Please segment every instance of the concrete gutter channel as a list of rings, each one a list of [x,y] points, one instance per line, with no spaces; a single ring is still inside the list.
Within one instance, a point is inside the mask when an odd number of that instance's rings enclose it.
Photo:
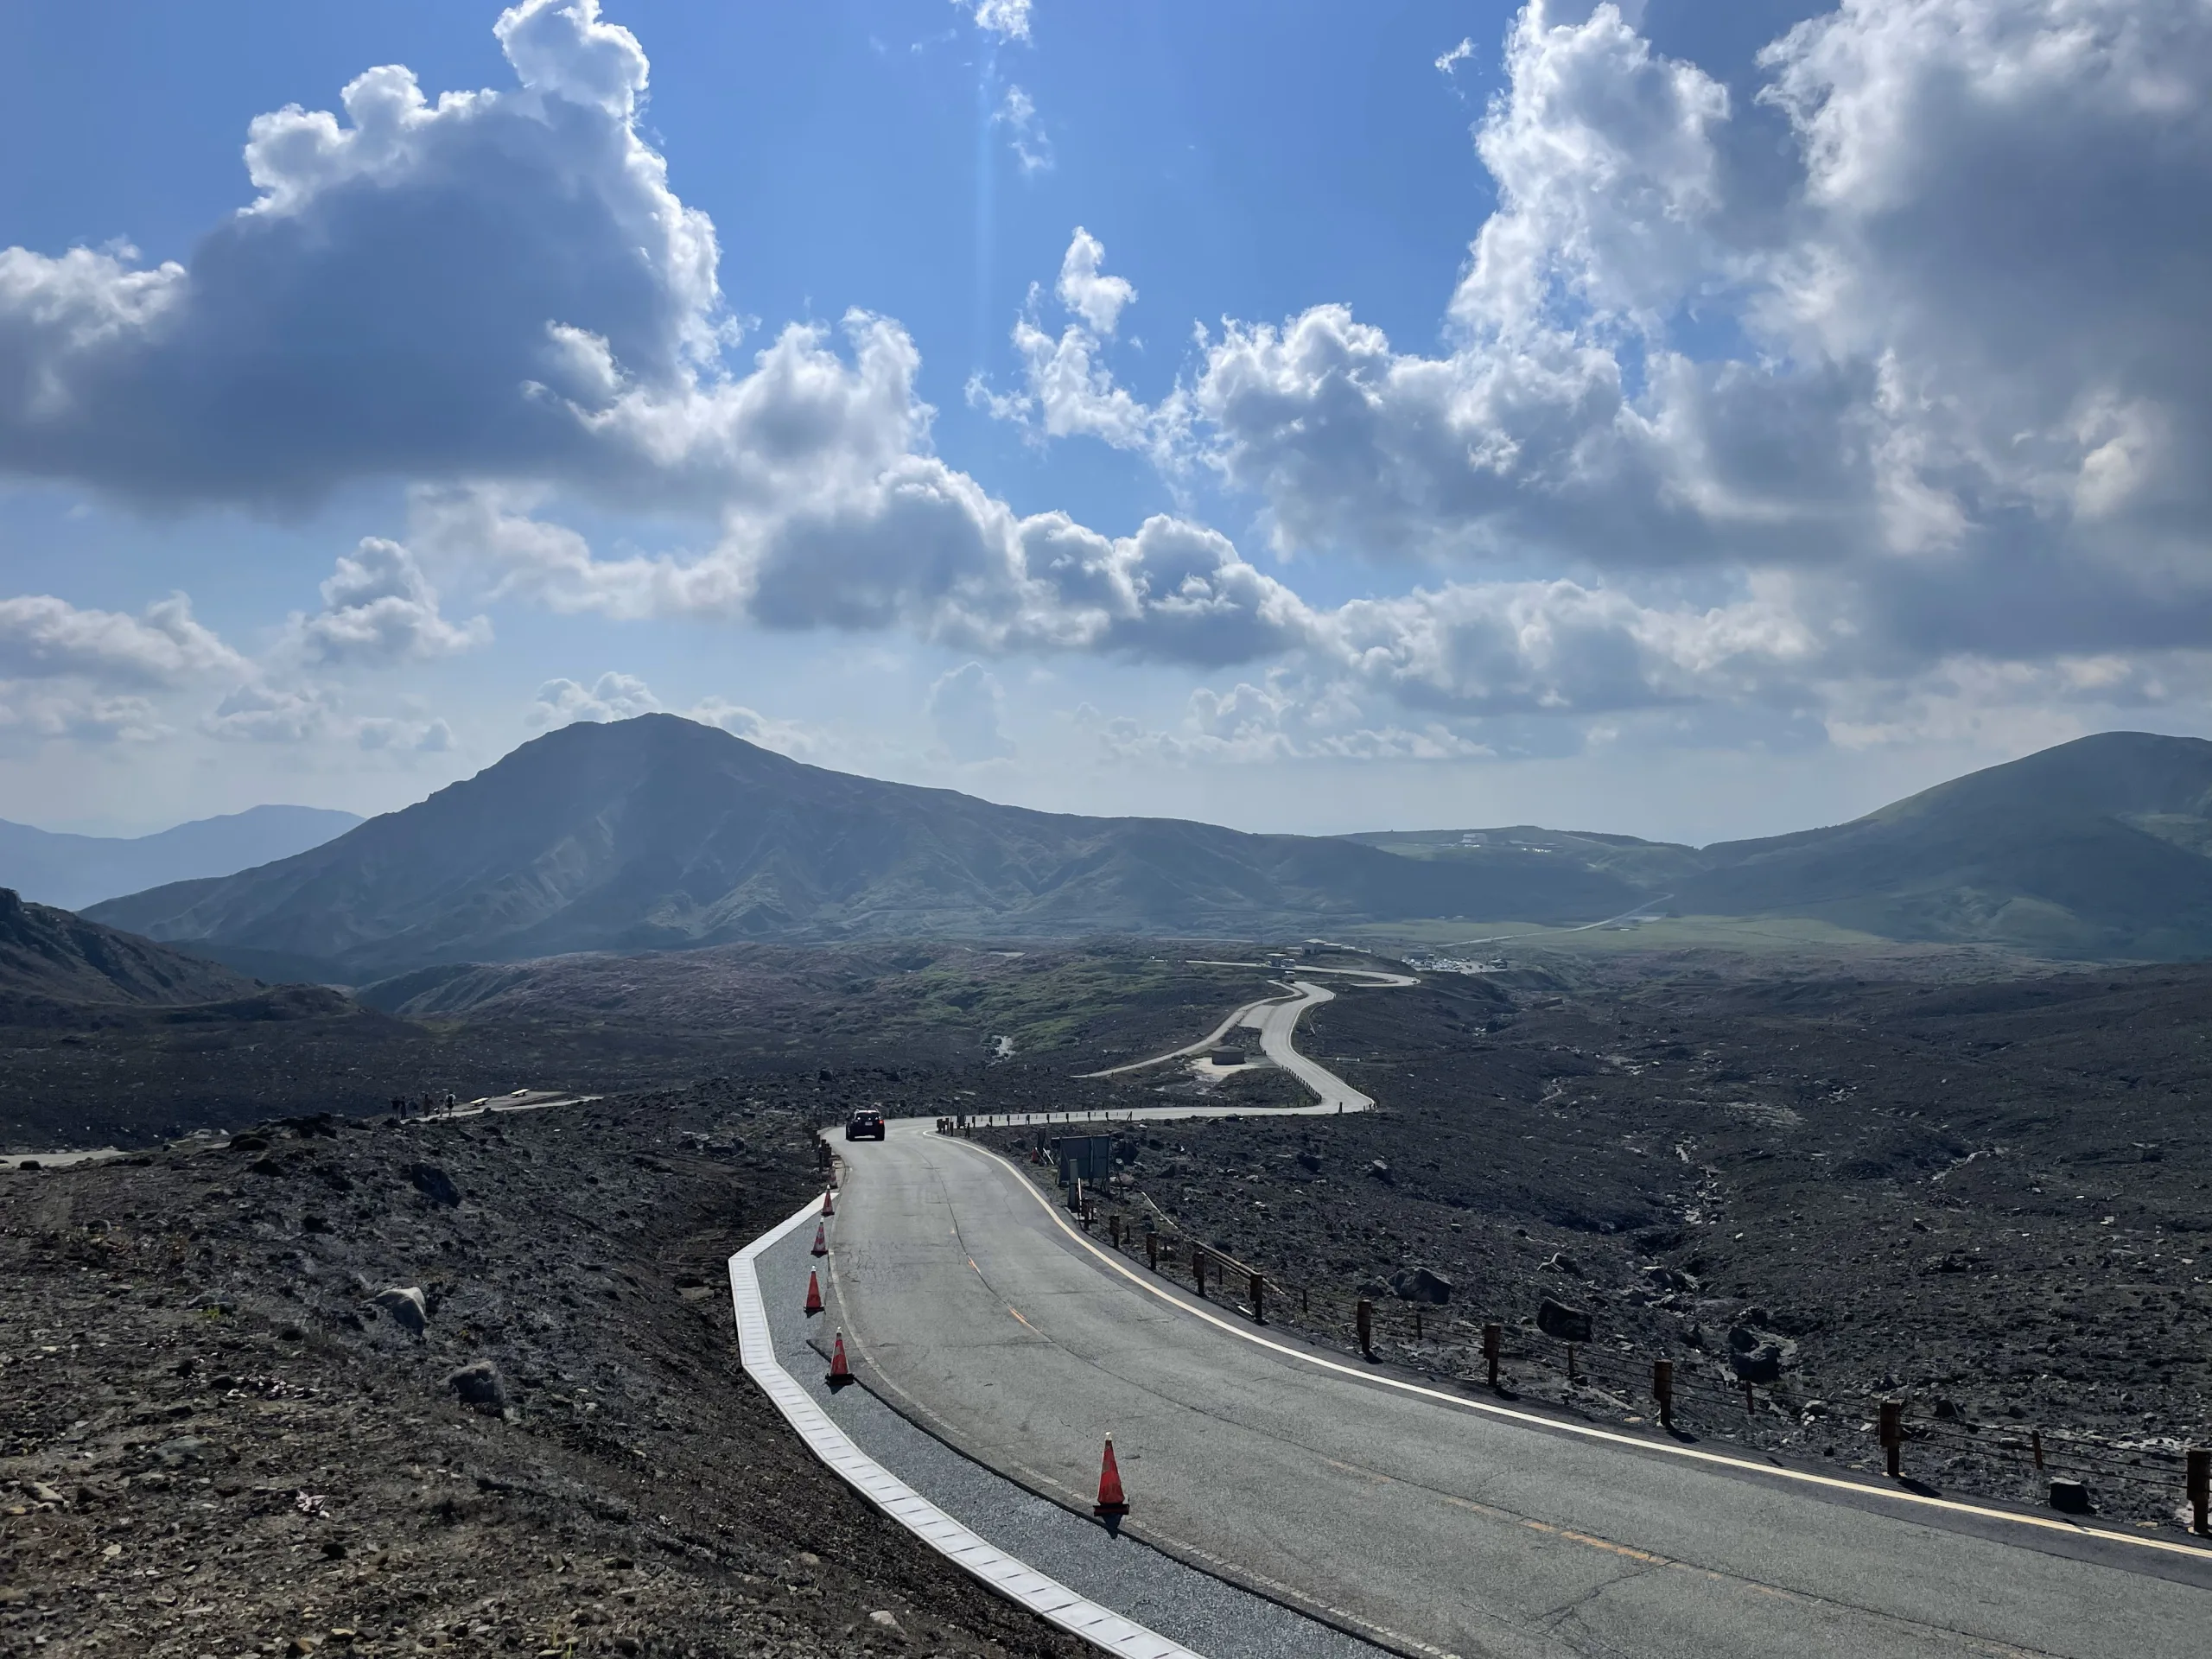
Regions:
[[[821,1207],[815,1200],[729,1259],[729,1270],[743,1365],[817,1456],[877,1508],[984,1584],[1106,1651],[1134,1659],[1369,1659],[1385,1651],[1186,1564],[1128,1535],[1112,1537],[1100,1526],[988,1469],[909,1421],[863,1385],[830,1393],[803,1307],[813,1222]]]

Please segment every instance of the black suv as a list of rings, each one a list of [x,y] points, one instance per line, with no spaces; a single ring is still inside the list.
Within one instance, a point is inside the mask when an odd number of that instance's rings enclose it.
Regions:
[[[883,1141],[887,1134],[882,1112],[861,1108],[852,1112],[845,1127],[844,1135],[848,1141],[868,1138]]]

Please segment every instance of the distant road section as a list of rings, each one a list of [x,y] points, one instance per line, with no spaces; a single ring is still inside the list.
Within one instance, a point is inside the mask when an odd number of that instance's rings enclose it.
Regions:
[[[1198,1056],[1218,1046],[1233,1031],[1243,1027],[1259,1032],[1262,1053],[1315,1093],[1318,1103],[1306,1110],[1328,1113],[1363,1111],[1373,1108],[1374,1100],[1294,1047],[1292,1039],[1298,1020],[1309,1008],[1335,999],[1335,993],[1303,977],[1286,982],[1286,995],[1259,999],[1234,1010],[1204,1039],[1175,1051],[1082,1076],[1096,1078],[1119,1075]],[[1401,988],[1418,984],[1415,977],[1375,970],[1306,969],[1301,973],[1351,978],[1365,986]],[[1266,963],[1199,961],[1192,965],[1267,968]]]

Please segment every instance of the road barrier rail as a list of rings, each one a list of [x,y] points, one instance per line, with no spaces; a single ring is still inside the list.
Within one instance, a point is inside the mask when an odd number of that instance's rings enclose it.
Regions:
[[[1942,1402],[1895,1395],[1852,1403],[1804,1400],[1790,1384],[1745,1377],[1729,1357],[1696,1349],[1653,1355],[1624,1344],[1552,1338],[1522,1323],[1376,1292],[1302,1283],[1259,1269],[1182,1227],[1142,1191],[1125,1187],[1121,1208],[1081,1211],[1082,1225],[1171,1281],[1191,1283],[1200,1294],[1335,1346],[1464,1386],[1511,1394],[1516,1379],[1509,1367],[1560,1373],[1571,1389],[1567,1404],[1610,1405],[1631,1424],[1648,1422],[1680,1435],[1729,1436],[1749,1419],[1776,1415],[1802,1431],[1828,1427],[1834,1443],[1872,1444],[1890,1476],[1904,1480],[1935,1459],[1971,1459],[2046,1485],[2042,1500],[2065,1510],[2092,1500],[2095,1489],[2125,1488],[2140,1498],[2179,1497],[2198,1536],[2212,1536],[2212,1446],[2171,1436],[2113,1437],[2046,1427],[2023,1419],[1978,1421]],[[2069,1502],[2069,1482],[2090,1489]],[[1463,1363],[1479,1356],[1479,1371]]]

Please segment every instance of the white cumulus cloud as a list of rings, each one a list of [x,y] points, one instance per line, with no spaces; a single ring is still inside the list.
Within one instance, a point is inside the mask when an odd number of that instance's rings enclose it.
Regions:
[[[458,626],[442,616],[437,595],[411,550],[397,542],[374,537],[363,538],[353,555],[339,556],[334,574],[320,585],[323,607],[312,614],[295,614],[289,627],[302,655],[311,662],[385,664],[447,656],[488,643],[492,630],[488,619],[480,616]]]
[[[970,15],[977,29],[1001,41],[1027,41],[1030,37],[1030,19],[1033,0],[952,0],[952,3]]]
[[[1039,118],[1033,99],[1018,85],[1009,86],[994,117],[995,122],[1005,129],[1007,143],[1025,175],[1051,171],[1055,163],[1054,149]]]
[[[1364,319],[1341,295],[1274,321],[1231,321],[1207,333],[1173,390],[1148,404],[1116,378],[1135,287],[1078,227],[1048,290],[1040,287],[1013,335],[1020,384],[969,397],[1036,441],[1090,437],[1150,458],[1182,484],[1210,467],[1274,551],[1364,562],[1408,590],[1333,604],[1185,512],[1111,536],[1065,513],[1020,512],[936,452],[919,350],[894,319],[851,312],[838,327],[797,324],[741,346],[719,283],[718,236],[639,130],[649,75],[640,44],[590,0],[524,0],[497,25],[510,84],[432,98],[398,67],[359,76],[335,112],[286,108],[253,124],[245,153],[253,195],[184,260],[149,266],[128,249],[0,251],[0,472],[76,481],[146,501],[297,503],[359,479],[400,477],[416,487],[405,542],[377,540],[344,560],[290,635],[300,664],[424,660],[479,643],[488,624],[446,620],[425,571],[480,559],[506,599],[617,617],[721,618],[782,631],[897,629],[984,663],[1014,653],[1084,652],[1213,670],[1285,665],[1301,689],[1282,709],[1358,709],[1292,735],[1306,747],[1481,741],[1473,722],[1590,719],[1627,711],[1725,708],[1881,734],[1973,698],[2085,696],[2147,700],[2197,683],[2188,665],[2212,645],[2212,334],[2202,323],[2212,237],[2212,14],[2196,0],[1853,0],[1796,26],[1739,72],[1670,58],[1645,38],[1636,11],[1530,0],[1503,43],[1503,86],[1475,135],[1497,203],[1456,282],[1439,272],[1442,343],[1410,348]],[[135,618],[54,599],[0,601],[0,677],[114,700],[213,675],[238,689],[210,720],[228,733],[334,730],[327,693],[250,664],[193,621],[181,600]],[[600,554],[558,518],[564,493],[696,526],[678,551]],[[1268,714],[1288,692],[1262,668],[1193,709],[1190,741],[1309,718]],[[604,678],[549,683],[541,721],[605,716],[651,693]],[[962,0],[995,42],[1027,39],[1020,0]],[[1009,137],[1035,130],[1027,96],[1001,106]]]
[[[979,663],[969,662],[941,676],[931,685],[925,701],[925,711],[937,735],[938,746],[956,764],[969,765],[1012,757],[1016,747],[1004,730],[1005,693],[998,679]]]
[[[42,678],[74,677],[106,687],[174,687],[199,677],[245,670],[245,659],[194,618],[188,600],[180,594],[153,605],[140,615],[80,608],[48,594],[0,599],[0,676]]]

